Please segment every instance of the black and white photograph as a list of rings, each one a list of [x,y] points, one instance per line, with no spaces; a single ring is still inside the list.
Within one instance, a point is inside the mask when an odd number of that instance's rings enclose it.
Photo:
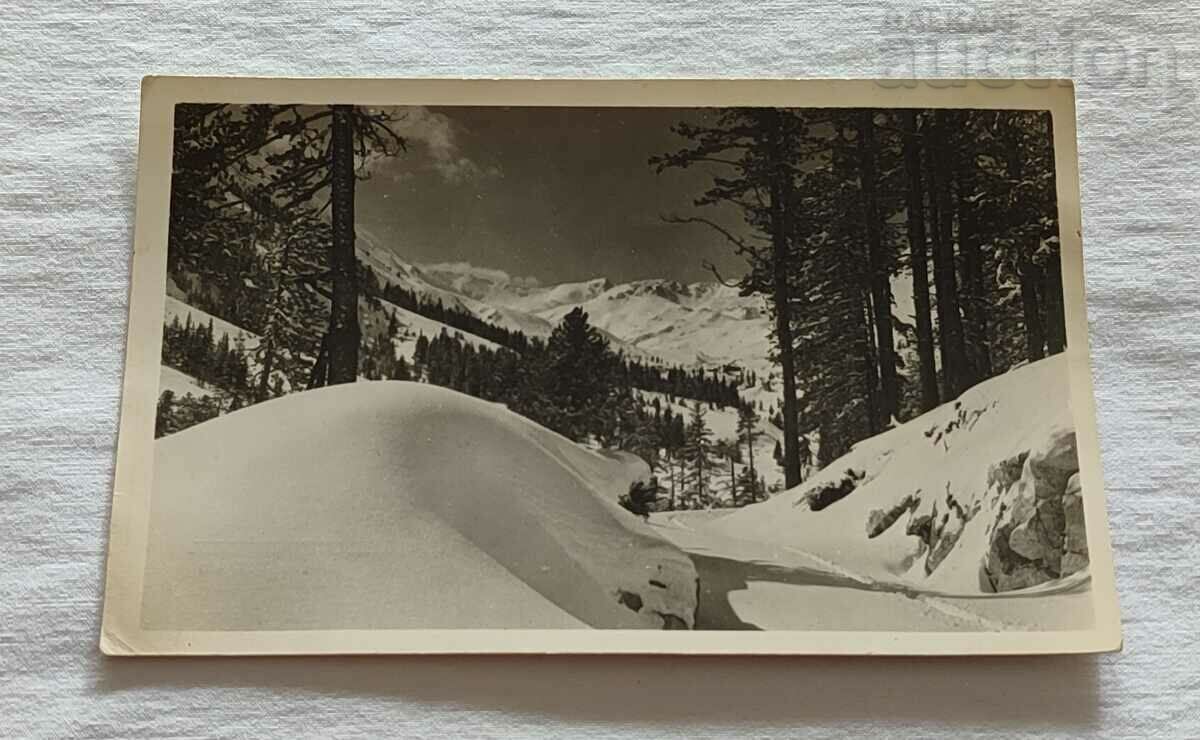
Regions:
[[[1120,645],[1093,422],[1076,203],[1073,120],[1057,120],[1070,89],[1027,87],[1018,106],[943,89],[910,96],[894,86],[837,102],[796,82],[776,104],[645,102],[475,102],[426,102],[297,98],[172,97],[163,121],[143,120],[142,163],[159,159],[163,176],[141,175],[136,281],[107,597],[146,642],[108,639],[105,650],[128,653],[206,652],[186,635],[238,634],[214,652],[255,652],[255,634],[444,632],[459,631],[616,630],[812,633],[781,652],[823,651],[811,637],[838,633],[839,652],[901,651],[922,653],[921,635],[1042,634],[1044,647],[1069,634],[1102,635],[1087,650]],[[389,649],[314,639],[286,652]],[[123,473],[140,493],[120,510]]]

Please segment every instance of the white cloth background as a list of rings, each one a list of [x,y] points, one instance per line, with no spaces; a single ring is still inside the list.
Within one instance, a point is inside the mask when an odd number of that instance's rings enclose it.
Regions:
[[[1196,595],[1200,526],[1200,382],[1200,256],[1196,251],[1198,154],[1196,82],[1200,8],[1190,3],[1062,2],[1034,12],[997,4],[998,14],[945,0],[926,11],[861,2],[598,2],[397,4],[299,0],[286,3],[0,2],[0,557],[0,733],[16,736],[272,736],[312,735],[702,737],[921,735],[952,738],[1085,734],[1200,736],[1200,603]],[[392,658],[105,660],[96,647],[126,324],[139,80],[146,73],[410,76],[1072,76],[1077,79],[1087,279],[1104,459],[1126,633],[1125,653],[1097,658],[975,659]]]

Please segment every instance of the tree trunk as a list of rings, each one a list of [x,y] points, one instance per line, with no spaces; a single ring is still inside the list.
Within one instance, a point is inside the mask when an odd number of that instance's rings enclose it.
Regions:
[[[860,188],[863,202],[867,242],[868,281],[870,288],[875,334],[875,352],[879,375],[879,393],[876,411],[880,428],[886,428],[899,414],[899,395],[891,311],[892,296],[890,284],[890,268],[882,240],[882,227],[877,195],[877,150],[873,109],[858,111],[858,146],[860,158]]]
[[[1026,338],[1027,359],[1032,362],[1042,359],[1045,355],[1045,333],[1042,320],[1039,290],[1042,279],[1041,271],[1023,250],[1019,258],[1019,278]]]
[[[942,364],[943,384],[942,400],[956,398],[965,388],[965,348],[958,296],[949,173],[947,150],[950,146],[945,120],[945,111],[939,110],[934,112],[935,123],[930,132],[927,149],[929,162],[928,171],[931,195],[931,214],[934,225],[934,264],[939,340]]]
[[[870,293],[864,286],[860,291],[860,296],[862,313],[859,340],[860,356],[862,364],[866,407],[865,414],[868,436],[872,436],[882,431],[880,423],[881,418],[879,398],[879,382],[872,322],[872,302]]]
[[[734,461],[732,453],[729,457],[730,468],[731,492],[731,502],[734,508],[737,506],[737,494]]]
[[[1045,277],[1043,292],[1046,315],[1045,322],[1045,330],[1048,354],[1055,354],[1063,351],[1066,346],[1065,316],[1061,262],[1061,239],[1058,248],[1053,251],[1044,271]],[[1045,127],[1048,144],[1048,166],[1051,172],[1055,172],[1056,166],[1052,115],[1044,113]],[[1056,172],[1050,183],[1049,216],[1057,226],[1058,223],[1057,212]]]
[[[670,510],[674,510],[676,505],[676,493],[675,470],[675,465],[674,458],[668,455],[668,463],[670,474],[670,480],[671,486],[669,506]]]
[[[1040,290],[1043,282],[1042,271],[1030,257],[1036,248],[1036,242],[1032,245],[1019,243],[1014,246],[1018,252],[1017,268],[1021,294],[1023,317],[1025,328],[1027,360],[1034,362],[1043,358],[1046,338],[1042,315]],[[1019,142],[1014,140],[1009,143],[1007,154],[1007,167],[1009,180],[1014,183],[1022,182],[1023,175],[1023,165]]]
[[[254,401],[259,402],[266,401],[269,397],[270,386],[269,385],[270,377],[273,371],[274,355],[274,343],[268,340],[265,347],[260,378]]]
[[[790,254],[790,222],[788,210],[791,206],[792,192],[791,174],[783,157],[779,113],[775,110],[769,119],[768,134],[773,158],[770,188],[770,202],[773,280],[773,299],[776,323],[775,329],[779,352],[783,387],[782,410],[783,417],[785,486],[790,489],[800,483],[796,385],[789,282]]]
[[[904,156],[908,179],[906,194],[907,221],[912,279],[921,393],[921,411],[927,411],[940,404],[935,359],[928,275],[928,268],[923,191],[921,172],[921,146],[917,137],[916,114],[910,110],[901,114],[904,128]]]
[[[326,386],[328,383],[329,333],[323,335],[318,355],[310,374],[308,389],[313,389]]]
[[[1061,266],[1061,253],[1052,255],[1043,272],[1043,289],[1045,317],[1044,326],[1045,330],[1047,354],[1061,353],[1066,347],[1064,305]]]
[[[748,426],[746,435],[747,439],[747,460],[749,468],[750,478],[753,481],[757,481],[754,467],[753,432],[753,426]],[[757,493],[752,484],[751,491],[751,504],[757,500]]]
[[[984,292],[983,270],[978,231],[978,207],[972,200],[978,188],[973,154],[964,161],[960,160],[957,164],[958,194],[957,205],[959,232],[959,247],[963,260],[963,311],[966,321],[966,341],[970,375],[967,383],[973,384],[992,376],[987,304]]]
[[[330,257],[332,296],[328,340],[328,384],[352,383],[357,379],[359,346],[362,339],[358,316],[358,274],[355,247],[355,196],[353,106],[336,104],[333,108],[330,151],[331,163],[332,239]]]

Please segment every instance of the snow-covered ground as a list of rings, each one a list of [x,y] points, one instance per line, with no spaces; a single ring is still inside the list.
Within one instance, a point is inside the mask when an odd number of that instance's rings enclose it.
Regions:
[[[1087,566],[1071,559],[1072,450],[1063,358],[1051,358],[977,386],[960,399],[860,445],[804,485],[743,509],[660,513],[644,523],[613,503],[648,468],[631,455],[588,450],[498,406],[435,386],[395,382],[361,383],[299,393],[233,412],[156,442],[154,500],[144,604],[146,626],[187,629],[320,628],[564,627],[975,631],[1085,628],[1092,622]],[[1055,500],[1066,531],[1054,558],[1029,523],[1045,521]],[[850,480],[846,496],[816,508],[813,503]]]
[[[736,626],[742,621],[766,628],[825,629],[1080,629],[1092,623],[1086,555],[1065,359],[1060,355],[1013,371],[971,389],[958,400],[860,444],[804,484],[764,502],[726,513],[665,512],[651,518],[661,532],[694,557],[701,580],[700,622],[714,621]],[[833,491],[847,494],[833,501]]]
[[[154,491],[142,616],[148,628],[203,629],[598,627],[635,628],[692,627],[696,601],[696,575],[689,558],[611,500],[610,490],[624,490],[646,471],[626,457],[596,454],[491,403],[434,386],[390,381],[352,384],[293,394],[222,416],[156,442]]]
[[[1077,472],[1065,355],[1060,355],[1012,371],[970,389],[963,396],[905,424],[863,442],[801,486],[716,522],[715,529],[725,536],[793,545],[868,578],[906,583],[919,588],[964,593],[990,591],[985,560],[999,529],[1031,515],[1034,499],[1063,498],[1073,473]],[[1037,491],[1041,462],[1062,471],[1056,476],[1057,491]],[[811,499],[841,487],[853,488],[851,494],[815,511]]]

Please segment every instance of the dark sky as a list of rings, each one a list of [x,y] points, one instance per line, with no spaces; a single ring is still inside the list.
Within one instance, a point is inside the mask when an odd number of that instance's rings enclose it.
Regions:
[[[691,201],[709,184],[712,171],[696,168],[655,173],[647,163],[649,156],[679,149],[685,141],[670,132],[670,126],[682,120],[695,121],[708,115],[704,110],[660,108],[538,108],[446,107],[393,109],[404,117],[394,128],[408,139],[408,152],[374,164],[372,177],[358,186],[357,223],[408,262],[464,262],[550,283],[607,277],[615,281],[659,277],[690,281],[712,279],[700,264],[709,259],[727,275],[740,275],[742,263],[722,237],[702,226],[663,224],[659,214],[698,214]],[[735,229],[740,221],[734,211],[705,208],[703,214]]]

